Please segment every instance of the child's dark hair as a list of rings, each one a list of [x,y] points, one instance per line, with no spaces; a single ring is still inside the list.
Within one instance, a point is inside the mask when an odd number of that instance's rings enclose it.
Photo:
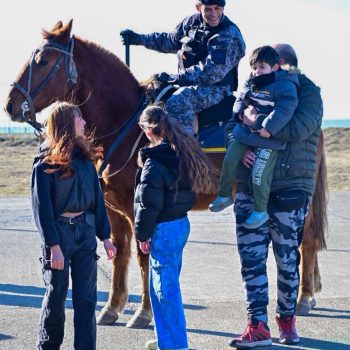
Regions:
[[[139,119],[139,124],[142,128],[151,130],[154,135],[159,136],[167,140],[172,148],[176,153],[179,159],[179,175],[176,183],[184,179],[190,180],[192,184],[192,188],[195,193],[210,194],[215,193],[216,189],[212,180],[213,170],[212,166],[207,157],[200,148],[197,141],[190,135],[184,131],[178,123],[172,118],[159,106],[150,106],[145,109]],[[140,158],[137,163],[142,166]]]
[[[252,53],[249,59],[249,63],[251,67],[258,62],[262,62],[266,63],[272,67],[276,64],[280,63],[279,62],[279,56],[276,50],[270,46],[261,46],[263,47],[256,48]]]

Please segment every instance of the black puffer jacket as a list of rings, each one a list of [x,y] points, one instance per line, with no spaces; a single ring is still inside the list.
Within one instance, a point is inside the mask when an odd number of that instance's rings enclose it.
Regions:
[[[287,187],[292,190],[296,190],[300,189],[312,195],[315,189],[315,180],[317,168],[316,156],[321,132],[321,126],[323,114],[323,104],[319,88],[309,79],[303,74],[299,74],[300,90],[298,95],[299,103],[297,108],[290,122],[275,135],[275,138],[287,143],[287,148],[283,152],[279,152],[276,162],[275,169],[271,186],[271,191],[276,191]]]
[[[194,204],[196,199],[196,195],[191,189],[192,185],[181,180],[176,189],[176,180],[178,176],[178,159],[175,153],[167,142],[164,142],[159,145],[151,148],[142,148],[140,151],[143,167],[139,169],[136,174],[136,178],[134,202],[134,207],[135,221],[134,230],[136,237],[139,241],[145,241],[150,238],[157,223],[176,220],[185,217]]]

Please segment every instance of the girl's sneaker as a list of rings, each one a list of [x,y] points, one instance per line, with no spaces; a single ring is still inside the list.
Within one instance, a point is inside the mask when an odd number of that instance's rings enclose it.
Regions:
[[[256,325],[253,325],[249,320],[246,327],[242,335],[238,337],[232,339],[229,345],[236,348],[241,349],[248,349],[258,347],[268,346],[272,345],[272,341],[270,331],[266,325],[262,322],[260,322]]]
[[[265,211],[261,212],[255,211],[253,211],[251,215],[247,218],[243,225],[247,228],[252,229],[258,228],[259,227],[269,220],[269,216],[267,212]]]
[[[223,197],[219,196],[210,204],[208,209],[212,212],[219,212],[226,208],[234,203],[234,198],[232,197]]]

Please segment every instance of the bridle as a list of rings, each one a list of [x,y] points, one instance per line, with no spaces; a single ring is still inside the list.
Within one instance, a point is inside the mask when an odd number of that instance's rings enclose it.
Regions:
[[[23,88],[18,82],[14,82],[12,86],[22,93],[25,99],[21,106],[22,114],[24,121],[33,126],[38,133],[42,134],[42,124],[36,121],[36,114],[33,100],[53,78],[60,68],[63,60],[65,64],[68,91],[70,91],[76,83],[78,78],[78,74],[75,62],[73,57],[74,39],[72,36],[66,46],[61,45],[51,40],[45,40],[43,45],[33,52],[29,64],[29,68],[27,89]],[[137,122],[138,117],[149,103],[149,99],[143,94],[136,109],[130,118],[122,125],[112,132],[95,139],[100,139],[108,137],[114,134],[120,134],[115,139],[103,160],[98,172],[99,178],[107,178],[115,175],[122,171],[130,161],[142,136],[143,132],[140,132],[135,142],[128,159],[123,166],[112,174],[103,175],[103,172],[107,166],[110,159],[117,148],[127,135],[131,129]],[[55,64],[46,77],[32,92],[32,75],[33,63],[37,54],[45,50],[51,50],[63,53],[58,58]]]
[[[25,99],[21,106],[22,114],[24,121],[33,126],[36,131],[40,133],[42,132],[42,124],[36,121],[36,114],[33,100],[44,88],[52,79],[56,75],[64,60],[67,80],[68,91],[70,91],[76,83],[78,78],[78,72],[73,58],[74,40],[72,36],[66,45],[61,45],[51,40],[45,40],[43,45],[32,53],[29,63],[29,67],[27,88],[22,87],[17,81],[10,85],[17,89],[25,98]],[[44,80],[39,83],[35,89],[32,89],[32,75],[33,65],[36,55],[46,50],[57,51],[61,53],[56,62]]]

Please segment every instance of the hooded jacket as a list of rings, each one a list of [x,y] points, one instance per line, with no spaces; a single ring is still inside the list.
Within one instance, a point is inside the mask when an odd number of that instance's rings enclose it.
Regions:
[[[111,229],[105,206],[103,197],[95,167],[91,161],[83,158],[78,150],[73,150],[72,167],[74,173],[72,177],[60,179],[61,171],[49,174],[44,171],[53,167],[43,162],[46,155],[47,149],[43,144],[40,152],[34,161],[31,180],[31,194],[33,215],[41,237],[45,245],[50,246],[60,244],[59,234],[56,225],[56,221],[59,216],[66,212],[78,213],[79,212],[90,212],[94,214],[94,224],[97,230],[96,235],[101,240],[110,238]]]
[[[276,162],[270,192],[300,190],[312,195],[315,189],[315,182],[317,166],[317,151],[321,130],[321,126],[323,114],[323,104],[319,87],[314,84],[309,78],[299,72],[298,105],[291,120],[280,130],[274,136],[275,139],[280,140],[287,143],[286,149],[278,152],[278,156]],[[241,164],[238,170],[237,179],[238,191],[248,193],[251,189],[248,179],[249,179],[250,170]],[[232,118],[226,127],[226,142],[230,142],[235,121]],[[296,69],[292,69],[291,72],[296,73]]]
[[[235,103],[233,109],[233,117],[237,123],[234,128],[231,136],[236,139],[241,143],[254,147],[268,148],[276,150],[283,150],[286,146],[286,142],[280,139],[274,138],[274,135],[285,126],[292,117],[298,103],[297,94],[297,88],[299,85],[297,74],[289,74],[288,71],[280,70],[271,75],[267,74],[256,77],[252,77],[246,81],[239,97]],[[259,129],[263,127],[271,133],[271,138],[263,138],[256,132],[252,131],[252,128],[245,126],[239,122],[238,115],[243,113],[249,105],[255,106],[260,116],[259,123],[254,129]],[[274,79],[270,79],[273,75]]]
[[[179,181],[177,185],[179,160],[176,154],[168,142],[164,142],[154,147],[145,147],[140,150],[140,155],[143,166],[139,168],[136,174],[135,183],[134,210],[135,218],[134,230],[136,237],[139,241],[147,241],[151,236],[157,223],[171,221],[182,218],[187,216],[187,212],[192,208],[196,200],[196,196],[192,189],[192,185],[186,181]]]

